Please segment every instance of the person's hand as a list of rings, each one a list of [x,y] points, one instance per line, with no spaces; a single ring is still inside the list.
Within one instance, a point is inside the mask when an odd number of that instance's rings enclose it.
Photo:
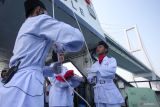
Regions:
[[[55,62],[52,68],[55,74],[60,74],[62,69],[61,70],[62,66],[61,62]]]
[[[65,73],[64,78],[67,80],[74,76],[74,71],[73,70],[69,70]]]
[[[97,76],[94,76],[91,80],[91,84],[94,85],[97,83]]]
[[[62,63],[64,62],[64,53],[59,53],[58,56],[58,61]]]
[[[54,43],[53,47],[54,45],[54,52],[59,53],[64,53],[65,51],[63,45],[64,44],[58,43]]]
[[[58,75],[57,74],[56,79],[61,82],[65,82],[64,77],[60,76],[62,75]]]

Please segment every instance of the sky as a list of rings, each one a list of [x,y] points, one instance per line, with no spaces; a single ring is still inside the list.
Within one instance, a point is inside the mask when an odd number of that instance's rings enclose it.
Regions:
[[[160,0],[92,0],[96,13],[103,29],[116,41],[121,45],[128,50],[128,46],[124,33],[124,29],[126,29],[135,25],[137,25],[143,44],[146,49],[146,50],[156,73],[160,76],[160,56],[159,58],[160,52],[160,25]],[[145,59],[145,56],[143,51],[139,51],[141,52],[134,53],[134,54],[137,58],[141,60],[150,68],[152,68],[150,66]],[[130,41],[133,46],[133,48],[138,47],[138,43],[136,38],[135,37],[137,36],[133,36],[135,32],[130,32],[132,36],[128,36],[130,37]]]

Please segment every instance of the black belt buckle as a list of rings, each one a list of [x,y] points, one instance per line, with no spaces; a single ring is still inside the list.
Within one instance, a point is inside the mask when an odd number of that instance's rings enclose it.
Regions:
[[[2,79],[2,83],[6,84],[11,80],[14,75],[18,70],[18,68],[20,64],[20,63],[19,61],[17,65],[12,67],[6,71],[5,77]]]
[[[94,79],[91,80],[92,85],[95,86],[97,82],[97,77],[96,76],[92,78]]]
[[[99,80],[100,84],[105,84],[105,80],[100,80],[100,82]]]

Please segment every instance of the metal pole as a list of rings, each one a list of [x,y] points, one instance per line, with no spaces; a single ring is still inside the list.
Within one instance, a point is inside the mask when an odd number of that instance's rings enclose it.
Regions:
[[[147,51],[144,46],[141,38],[140,35],[137,25],[135,25],[135,30],[136,28],[137,35],[139,39],[140,44],[142,49],[143,50],[146,57],[145,57],[149,64],[153,72],[154,73],[155,73],[155,70],[152,64],[148,54]],[[152,80],[156,80],[156,78],[155,74],[152,75]]]
[[[151,82],[149,80],[149,85],[152,90]]]
[[[129,50],[133,50],[131,48],[131,46],[127,32],[129,30],[125,29],[124,30],[124,31],[127,43],[129,47]]]

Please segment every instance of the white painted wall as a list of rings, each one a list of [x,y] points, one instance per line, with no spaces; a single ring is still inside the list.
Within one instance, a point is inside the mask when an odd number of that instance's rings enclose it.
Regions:
[[[87,1],[83,0],[59,0],[66,5],[68,7],[79,16],[90,25],[98,32],[105,37],[104,34],[104,33],[100,25],[98,18],[96,14],[93,6],[92,3],[90,5],[85,2]],[[93,14],[95,14],[95,18],[93,17],[92,16],[88,8],[88,6],[89,6]]]

